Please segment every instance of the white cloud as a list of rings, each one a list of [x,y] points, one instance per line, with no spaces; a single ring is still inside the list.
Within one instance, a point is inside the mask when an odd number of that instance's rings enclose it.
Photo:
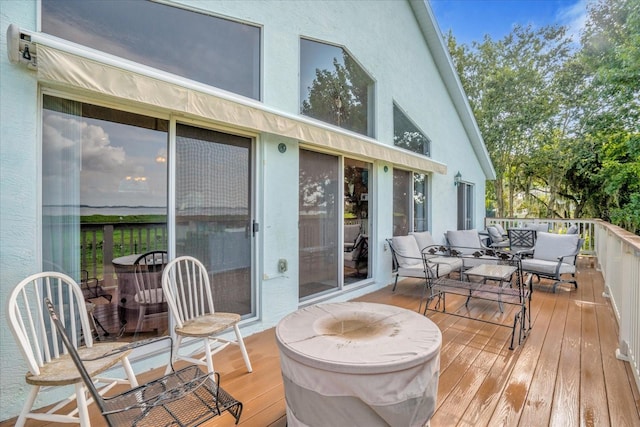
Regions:
[[[557,19],[560,24],[567,27],[567,35],[570,36],[575,44],[579,44],[581,34],[585,27],[587,20],[587,6],[591,0],[578,0],[572,5],[559,9],[557,13]]]

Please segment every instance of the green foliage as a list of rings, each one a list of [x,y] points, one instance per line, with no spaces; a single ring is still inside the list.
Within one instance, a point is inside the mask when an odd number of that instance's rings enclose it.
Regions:
[[[487,36],[480,42],[473,42],[471,46],[457,45],[450,32],[447,43],[498,175],[493,187],[489,186],[486,196],[488,210],[495,204],[498,216],[512,216],[520,210],[532,216],[567,217],[599,217],[624,227],[633,232],[640,233],[640,0],[597,0],[589,5],[589,15],[579,48],[572,50],[564,28],[551,26],[535,30],[529,27],[515,27],[511,34],[496,42]]]

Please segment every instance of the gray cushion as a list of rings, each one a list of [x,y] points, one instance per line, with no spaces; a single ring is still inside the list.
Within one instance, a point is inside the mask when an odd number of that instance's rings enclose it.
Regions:
[[[415,238],[412,236],[392,236],[392,244],[395,251],[396,257],[400,268],[406,268],[404,267],[412,268],[419,267],[422,272],[423,267],[422,262],[422,255]]]
[[[549,230],[549,224],[547,223],[525,223],[524,228],[531,229],[533,229],[539,232],[548,232]]]
[[[487,231],[493,243],[498,243],[502,242],[507,239],[505,239],[505,238],[498,230],[495,226],[489,226],[488,228],[487,226]]]
[[[578,234],[578,226],[574,224],[569,227],[567,231],[567,234]]]
[[[477,230],[451,230],[447,232],[447,240],[452,248],[454,248],[465,254],[472,254],[476,250],[482,248]]]
[[[497,223],[492,225],[498,230],[498,232],[503,236],[507,234],[506,230],[503,228],[501,224]]]
[[[537,272],[552,276],[555,275],[556,270],[558,262],[538,259],[524,258],[521,262],[522,268],[524,271],[533,272]],[[575,265],[567,263],[561,263],[559,274],[575,273],[576,270]]]
[[[576,234],[559,234],[540,232],[537,235],[537,239],[535,244],[533,257],[534,259],[552,261],[557,262],[559,257],[573,254],[576,251],[580,237]]]
[[[413,236],[418,244],[418,248],[421,250],[429,246],[432,246],[436,244],[430,232],[428,231],[421,232],[410,232],[409,235]]]

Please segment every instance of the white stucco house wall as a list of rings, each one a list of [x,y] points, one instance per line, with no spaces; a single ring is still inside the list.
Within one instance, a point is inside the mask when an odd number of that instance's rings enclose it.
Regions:
[[[5,302],[11,289],[21,280],[52,265],[72,272],[89,268],[81,258],[80,239],[87,231],[79,219],[87,210],[152,208],[161,210],[163,235],[159,239],[170,258],[187,253],[203,257],[221,282],[239,280],[242,293],[225,293],[220,304],[243,315],[244,336],[273,327],[282,317],[304,305],[329,301],[344,301],[387,286],[392,280],[391,255],[384,240],[399,232],[429,230],[439,242],[448,229],[483,228],[485,181],[495,179],[495,172],[428,2],[422,0],[326,1],[168,0],[138,3],[129,22],[116,16],[122,2],[112,1],[108,12],[95,20],[101,24],[82,26],[88,12],[62,10],[55,0],[0,1],[0,301],[0,371],[2,375],[0,421],[17,416],[26,398],[25,366],[5,321]],[[368,252],[354,274],[341,256],[347,245],[345,224],[357,224],[368,242]],[[78,246],[56,245],[60,232],[49,227],[56,208],[73,217]],[[104,265],[95,270],[105,284],[117,289],[118,279],[105,253]],[[417,135],[420,145],[408,149],[393,144],[407,134]],[[59,140],[77,148],[77,156],[55,150]],[[194,31],[199,27],[225,28],[201,35]],[[123,174],[113,189],[106,187],[117,172]],[[331,77],[321,84],[322,69]],[[53,180],[67,187],[56,190]],[[346,70],[346,81],[337,75]]]

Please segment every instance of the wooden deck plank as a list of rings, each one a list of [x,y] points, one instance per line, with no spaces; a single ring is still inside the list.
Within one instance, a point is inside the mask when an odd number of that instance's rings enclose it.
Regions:
[[[464,426],[560,426],[577,427],[583,425],[640,426],[638,389],[628,371],[628,364],[615,358],[617,344],[617,324],[608,300],[602,297],[603,284],[602,275],[584,262],[580,262],[578,275],[579,289],[562,285],[554,295],[546,284],[536,285],[532,303],[533,330],[524,343],[513,351],[508,350],[510,329],[433,312],[427,314],[441,329],[443,336],[438,406],[430,425],[436,427],[455,425]],[[244,338],[255,370],[248,374],[238,348],[229,347],[214,357],[216,368],[221,374],[223,387],[244,403],[244,411],[239,425],[245,427],[286,427],[284,392],[274,328]],[[401,282],[393,293],[390,285],[357,300],[391,304],[417,311],[422,288],[419,282],[408,279]],[[491,317],[500,315],[488,303],[469,306],[481,316]],[[231,427],[235,420],[226,414],[207,423],[206,427]],[[93,425],[102,427],[105,423],[92,404],[90,411]],[[51,427],[64,425],[29,420],[27,427]],[[12,420],[0,423],[0,427],[13,426]],[[147,378],[154,373],[145,373],[142,377]],[[457,301],[457,307],[463,306],[463,301]],[[453,309],[454,299],[448,302]]]
[[[547,425],[549,421],[554,390],[556,374],[564,331],[556,325],[564,325],[566,321],[567,299],[555,299],[550,306],[553,310],[552,317],[547,325],[540,321],[535,323],[535,334],[545,334],[539,361],[530,384],[526,403],[521,415],[519,424],[523,426]]]
[[[550,421],[550,425],[561,425],[566,426],[579,425],[580,358],[581,340],[581,309],[574,301],[569,301],[560,355],[557,374]]]

